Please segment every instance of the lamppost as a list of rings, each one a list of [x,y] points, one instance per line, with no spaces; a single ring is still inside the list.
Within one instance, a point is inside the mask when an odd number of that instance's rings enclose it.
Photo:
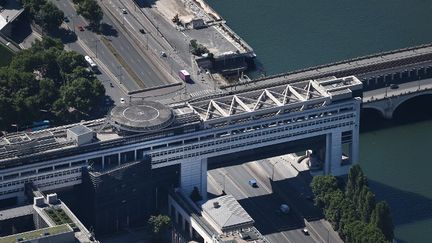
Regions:
[[[274,181],[274,177],[275,167],[280,161],[281,163],[281,160],[277,161],[275,163],[271,163],[272,165],[272,178],[271,176],[272,181]]]

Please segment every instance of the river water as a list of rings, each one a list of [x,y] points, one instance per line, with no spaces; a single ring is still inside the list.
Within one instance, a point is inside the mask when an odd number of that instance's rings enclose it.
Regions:
[[[227,20],[229,26],[251,45],[258,56],[259,69],[258,73],[274,74],[370,54],[432,42],[432,0],[345,0],[323,1],[299,0],[206,0],[210,5]],[[429,151],[432,147],[432,108],[422,105],[422,110],[428,108],[428,115],[419,115],[421,102],[432,102],[429,97],[405,104],[393,122],[384,121],[371,114],[362,114],[361,155],[361,164],[370,181],[370,185],[377,194],[378,199],[385,199],[390,203],[396,227],[395,231],[398,242],[432,242],[432,179],[430,175],[432,168],[432,160]]]

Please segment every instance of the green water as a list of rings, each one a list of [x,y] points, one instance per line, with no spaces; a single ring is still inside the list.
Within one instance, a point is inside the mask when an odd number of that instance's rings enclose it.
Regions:
[[[295,0],[206,0],[210,5],[228,21],[229,26],[251,45],[258,56],[258,61],[268,75],[380,52],[432,42],[432,0],[345,0],[325,1]],[[399,242],[432,242],[432,180],[430,173],[432,169],[431,148],[432,122],[430,117],[427,121],[389,127],[371,132],[366,132],[361,134],[361,164],[371,181],[371,186],[380,199],[386,199],[391,205],[396,226],[395,233]],[[416,112],[416,106],[407,109]]]

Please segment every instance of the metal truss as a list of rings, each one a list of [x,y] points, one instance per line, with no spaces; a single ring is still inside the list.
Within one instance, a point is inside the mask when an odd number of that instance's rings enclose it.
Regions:
[[[241,93],[233,95],[225,96],[203,101],[188,103],[189,107],[199,114],[202,120],[205,121],[213,119],[228,117],[239,114],[250,113],[272,108],[283,107],[293,104],[300,104],[309,103],[314,100],[318,102],[322,102],[322,98],[326,98],[330,96],[324,88],[314,81],[309,80],[286,85],[277,86],[269,88]]]

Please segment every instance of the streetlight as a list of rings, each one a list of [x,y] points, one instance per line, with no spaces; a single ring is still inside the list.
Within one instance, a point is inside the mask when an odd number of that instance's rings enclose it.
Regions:
[[[275,163],[271,163],[272,165],[272,177],[271,178],[273,182],[274,180],[274,178],[275,166],[280,162],[282,161],[280,160],[276,161]]]
[[[99,40],[97,39],[93,39],[93,41],[95,44],[95,55],[96,59],[98,56],[97,55],[97,51],[98,49],[97,48]]]

